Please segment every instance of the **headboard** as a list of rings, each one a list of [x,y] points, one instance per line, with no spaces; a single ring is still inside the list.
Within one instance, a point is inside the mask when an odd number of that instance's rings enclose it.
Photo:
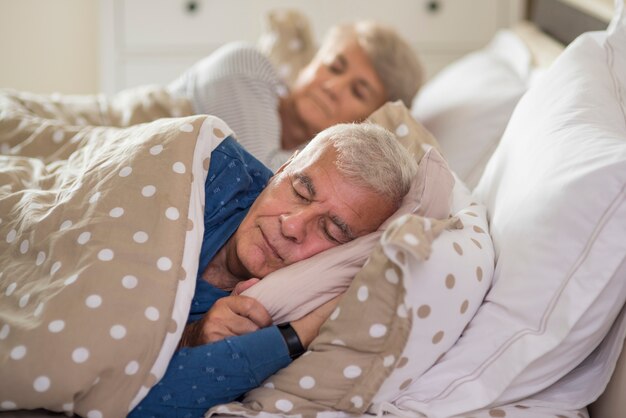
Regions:
[[[613,14],[613,0],[527,0],[526,20],[517,23],[512,29],[524,42],[530,51],[534,68],[547,68],[562,51],[566,45],[573,41],[576,37],[584,32],[601,30],[605,30]]]
[[[540,30],[563,44],[567,45],[583,32],[605,30],[612,15],[613,8],[612,1],[602,0],[529,0],[527,14],[528,20],[535,24]]]

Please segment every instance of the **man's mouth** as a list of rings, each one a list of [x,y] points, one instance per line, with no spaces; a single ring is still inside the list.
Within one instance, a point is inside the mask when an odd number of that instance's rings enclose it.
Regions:
[[[277,251],[275,247],[270,243],[270,241],[263,231],[264,230],[260,229],[261,234],[264,240],[266,245],[270,251],[270,252],[274,257],[282,262],[284,261],[284,260]]]

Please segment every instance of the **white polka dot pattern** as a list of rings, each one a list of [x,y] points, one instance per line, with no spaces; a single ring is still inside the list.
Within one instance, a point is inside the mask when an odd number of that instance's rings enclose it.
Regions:
[[[149,306],[145,311],[145,317],[151,321],[156,321],[158,320],[160,315],[158,309],[152,306]]]
[[[109,213],[110,216],[114,218],[118,218],[122,216],[124,213],[124,209],[120,207],[116,207],[112,209],[111,210]]]
[[[136,361],[132,361],[128,363],[125,368],[125,373],[128,375],[132,375],[136,374],[139,369],[139,363]]]
[[[86,231],[84,232],[83,232],[78,236],[77,241],[78,244],[83,245],[87,243],[90,239],[91,237],[91,233],[87,231]]]
[[[34,380],[33,387],[34,388],[36,392],[46,392],[50,387],[51,383],[49,377],[45,376],[39,376]]]
[[[21,345],[20,346],[14,347],[10,352],[10,358],[14,360],[20,360],[24,358],[26,354],[27,350],[25,346]]]
[[[299,384],[301,388],[306,389],[310,389],[314,387],[315,385],[315,379],[311,376],[305,376],[300,379]]]
[[[143,243],[147,242],[149,237],[147,233],[143,231],[137,231],[133,236],[133,240],[138,243]]]
[[[50,270],[50,275],[53,275],[61,268],[62,264],[60,261],[57,261],[53,263]]]
[[[65,321],[61,320],[54,320],[49,323],[48,328],[50,332],[54,333],[58,333],[62,331],[65,327]]]
[[[172,263],[170,259],[166,257],[160,257],[157,261],[157,266],[159,270],[166,271],[170,270],[172,266]]]
[[[412,318],[395,314],[404,301],[404,283],[401,269],[387,258],[380,245],[371,256],[367,266],[359,272],[324,326],[319,336],[312,344],[306,354],[298,359],[280,373],[280,379],[272,377],[267,381],[274,387],[265,386],[252,391],[245,397],[243,406],[227,405],[232,410],[252,411],[251,405],[259,405],[267,413],[286,413],[279,406],[278,402],[289,401],[292,406],[290,413],[295,414],[314,411],[323,412],[328,407],[343,411],[362,414],[368,407],[380,381],[371,377],[389,375],[393,370],[392,366],[400,355],[408,335]],[[383,277],[393,277],[384,281]]]
[[[137,287],[138,281],[137,277],[131,275],[127,275],[122,278],[122,285],[127,289],[133,289]]]
[[[293,403],[288,400],[284,399],[279,399],[275,404],[276,407],[279,411],[284,412],[290,412],[293,408]]]
[[[79,347],[72,352],[72,360],[76,363],[84,363],[89,357],[89,350],[84,347]]]
[[[65,286],[73,284],[78,278],[78,274],[74,274],[70,276],[63,282]]]
[[[121,340],[125,337],[127,332],[125,327],[122,325],[117,324],[113,326],[112,326],[110,330],[110,335],[113,339],[117,340]]]
[[[271,377],[268,383],[274,386],[250,391],[241,404],[228,404],[229,411],[251,412],[259,408],[268,413],[283,413],[275,403],[287,399],[293,406],[289,413],[328,412],[327,408],[361,414],[371,405],[395,399],[410,388],[415,378],[431,366],[457,339],[479,305],[488,287],[493,268],[493,248],[487,230],[485,206],[474,205],[458,212],[455,217],[443,221],[408,215],[395,221],[384,233],[380,245],[371,256],[369,262],[356,277],[307,353],[280,373],[280,379]],[[381,376],[385,378],[381,386],[371,383]]]
[[[85,301],[86,306],[93,309],[100,307],[102,303],[102,298],[98,295],[93,294],[87,297]]]
[[[37,265],[35,266],[40,266],[45,260],[46,259],[46,255],[45,252],[41,251],[39,251],[37,256],[35,264]]]
[[[151,197],[155,195],[156,191],[156,187],[153,185],[147,185],[142,188],[141,193],[144,197]]]
[[[92,417],[125,416],[148,376],[161,376],[165,366],[159,358],[167,359],[182,329],[185,319],[181,313],[172,311],[172,306],[183,304],[191,298],[193,271],[192,256],[201,239],[202,202],[197,199],[204,187],[205,168],[203,164],[220,140],[213,131],[230,134],[224,123],[215,118],[202,116],[180,119],[158,119],[169,115],[152,113],[156,122],[121,129],[66,127],[58,121],[25,118],[20,126],[36,127],[27,143],[9,147],[13,154],[20,155],[19,173],[9,175],[1,188],[9,198],[0,200],[0,214],[16,213],[0,220],[0,254],[9,256],[0,259],[0,296],[3,308],[12,320],[8,323],[0,321],[0,340],[7,349],[0,361],[0,409],[49,408]],[[166,92],[136,91],[136,98],[126,97],[115,106],[135,106],[130,121],[136,123],[149,116],[145,112],[163,112],[172,99]],[[121,123],[127,109],[108,108],[107,99],[98,98],[97,115],[107,115],[112,123]],[[73,114],[68,120],[92,122],[99,116]],[[44,106],[32,101],[25,111],[39,112]],[[48,107],[58,112],[66,106],[60,102]],[[177,108],[184,114],[191,111],[188,103]],[[30,203],[23,208],[12,205],[19,200]],[[13,162],[9,155],[5,169],[13,170]],[[155,347],[153,341],[166,341],[164,347]],[[120,384],[131,389],[119,392]],[[54,163],[54,170],[41,163]],[[31,101],[33,97],[24,97],[23,104]],[[200,136],[202,123],[208,124]],[[7,271],[20,271],[18,276]]]
[[[110,261],[114,258],[114,254],[113,250],[106,248],[108,249],[102,249],[98,254],[98,259],[100,259],[102,261]]]

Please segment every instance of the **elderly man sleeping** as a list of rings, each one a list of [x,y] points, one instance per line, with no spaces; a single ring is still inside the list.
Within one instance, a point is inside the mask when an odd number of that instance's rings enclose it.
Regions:
[[[416,164],[391,133],[374,124],[339,124],[318,134],[304,150],[285,163],[274,175],[235,141],[228,137],[212,154],[212,162],[206,184],[205,230],[195,294],[188,322],[178,351],[172,359],[162,380],[132,412],[129,416],[202,416],[210,406],[234,399],[256,386],[304,352],[337,302],[336,298],[291,324],[271,325],[271,317],[257,300],[237,294],[271,272],[375,230],[398,209],[416,172]]]

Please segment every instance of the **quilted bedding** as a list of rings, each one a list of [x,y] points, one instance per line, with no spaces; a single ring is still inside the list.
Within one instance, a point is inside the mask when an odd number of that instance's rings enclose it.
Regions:
[[[202,235],[204,184],[212,149],[231,133],[224,122],[210,115],[163,119],[130,127],[121,126],[189,112],[188,103],[179,103],[158,89],[144,89],[126,93],[107,103],[100,98],[60,99],[6,91],[0,94],[0,300],[0,405],[3,410],[40,408],[92,417],[123,417],[161,377],[183,329],[194,288]]]

